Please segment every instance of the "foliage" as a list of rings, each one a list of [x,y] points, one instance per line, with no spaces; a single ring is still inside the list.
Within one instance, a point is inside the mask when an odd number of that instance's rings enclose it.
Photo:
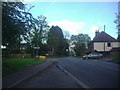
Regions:
[[[112,57],[112,62],[114,62],[120,64],[120,57],[114,57],[113,59]]]
[[[28,34],[29,38],[28,38],[33,47],[37,47],[38,45],[42,44],[42,36],[43,30],[45,30],[47,26],[46,17],[45,17],[41,15],[42,16],[37,17],[39,18],[37,19],[34,18],[32,24],[33,22],[32,32],[31,32]]]
[[[33,17],[31,13],[28,12],[35,6],[33,6],[28,9],[26,7],[22,2],[3,2],[2,5],[2,20],[3,18],[2,26],[3,24],[2,36],[3,37],[2,44],[4,46],[6,46],[6,53],[10,54],[11,53],[31,53],[34,51],[32,50],[34,47],[41,47],[43,45],[42,41],[45,41],[47,37],[46,35],[47,33],[45,31],[47,26],[46,17],[41,15],[40,17],[39,15],[37,19]],[[23,52],[22,48],[23,44],[25,46],[25,50]],[[38,53],[38,48],[37,49],[37,55]],[[27,43],[22,43],[23,41]]]
[[[38,60],[40,61],[35,61],[34,58],[9,58],[4,60],[3,60],[2,64],[3,62],[2,66],[3,70],[1,71],[3,71],[3,75],[5,75],[13,73],[21,70],[29,67],[37,64],[40,64],[46,61],[40,60],[42,61]]]
[[[52,52],[56,55],[68,55],[68,47],[69,49],[68,39],[66,39],[68,36],[68,32],[64,35],[67,35],[64,37],[63,33],[61,28],[57,26],[52,26],[50,30],[51,31],[47,30],[48,26],[47,24],[46,17],[41,15],[36,18],[34,18],[32,14],[28,12],[35,6],[31,6],[28,10],[26,7],[26,5],[21,2],[3,2],[2,5],[2,16],[3,21],[2,23],[3,27],[2,34],[3,36],[2,45],[7,47],[6,48],[4,51],[5,51],[4,56],[8,55],[12,53],[29,53],[34,55],[45,54],[49,52],[47,51],[54,51]],[[24,42],[26,43],[23,43]]]
[[[32,48],[36,48],[34,47],[38,48],[36,50],[36,55],[40,54],[38,53],[39,49],[38,47],[40,47],[41,48],[43,44],[42,41],[42,40],[46,38],[44,34],[43,34],[45,31],[47,26],[46,17],[45,17],[41,15],[40,17],[39,15],[37,19],[34,18],[33,21],[33,25],[32,30],[28,35],[28,40]]]
[[[120,40],[120,12],[118,12],[118,15],[116,12],[116,20],[115,18],[114,23],[116,23],[116,26],[118,30],[118,37],[117,38],[119,42]],[[120,2],[119,1],[119,3],[120,3]]]
[[[50,29],[49,33],[48,34],[48,39],[47,43],[49,46],[49,47],[55,56],[56,55],[62,55],[66,54],[66,48],[67,50],[69,46],[66,39],[64,39],[63,33],[61,28],[57,26],[52,26]]]
[[[79,43],[79,42],[75,44],[75,48],[74,49],[76,53],[77,56],[79,56],[85,53],[86,48],[84,43]]]
[[[83,34],[81,33],[77,35],[72,35],[71,38],[71,43],[73,44],[70,44],[76,46],[73,48],[77,56],[84,54],[86,49],[87,49],[88,44],[91,40],[91,38],[87,35],[89,34]]]
[[[6,46],[7,53],[8,51],[9,53],[7,54],[12,53],[21,53],[20,46],[21,48],[21,43],[24,39],[25,41],[25,39],[27,35],[27,33],[29,33],[31,29],[30,28],[32,24],[32,18],[33,20],[32,14],[26,11],[26,9],[25,5],[21,2],[2,2],[2,20],[3,18],[2,23],[2,45],[5,46]]]
[[[77,35],[72,35],[71,37],[71,41],[83,43],[86,43],[87,41],[87,43],[91,41],[91,38],[87,35],[89,34],[83,34],[81,33]]]

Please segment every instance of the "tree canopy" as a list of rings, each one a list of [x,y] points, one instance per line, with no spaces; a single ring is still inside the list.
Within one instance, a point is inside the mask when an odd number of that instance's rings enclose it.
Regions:
[[[66,40],[67,39],[64,39],[63,33],[61,28],[57,26],[52,26],[50,29],[49,33],[48,34],[48,41],[47,42],[53,53],[54,54],[62,55],[66,53],[66,50],[68,47],[69,46]]]
[[[14,45],[17,41],[19,37],[20,34],[24,34],[24,29],[22,28],[25,28],[23,21],[22,22],[23,15],[22,15],[25,8],[24,4],[20,2],[12,3],[14,2],[8,2],[10,3],[6,2],[2,2],[2,20],[3,18],[2,25],[2,35],[3,41],[2,39],[2,44],[6,46]]]
[[[65,31],[63,35],[63,31],[59,26],[55,26],[49,27],[45,16],[41,15],[36,18],[34,18],[32,14],[29,11],[35,6],[31,6],[29,9],[25,7],[27,6],[21,2],[2,2],[2,41],[2,45],[5,46],[7,51],[6,52],[10,54],[14,53],[18,53],[22,52],[23,53],[22,49],[25,44],[25,51],[23,52],[30,53],[34,53],[34,55],[46,54],[50,51],[51,51],[53,55],[68,55],[69,51],[69,46],[71,42],[74,46],[75,44],[74,50],[76,53],[76,55],[80,55],[81,54],[87,49],[87,45],[91,39],[90,38],[87,34],[83,34],[81,33],[77,35],[72,35],[70,40],[66,39],[69,37],[69,32]],[[23,43],[24,42],[26,43]]]
[[[77,35],[72,35],[71,38],[71,45],[72,45],[76,46],[73,48],[77,56],[81,55],[82,54],[86,52],[84,51],[88,48],[88,44],[91,40],[91,38],[87,35],[89,34],[83,34],[81,33]]]

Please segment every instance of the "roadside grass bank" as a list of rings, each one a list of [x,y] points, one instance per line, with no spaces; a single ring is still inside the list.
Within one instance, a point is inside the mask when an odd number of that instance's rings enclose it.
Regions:
[[[120,64],[120,57],[113,57],[112,60],[112,62]]]
[[[46,61],[42,60],[36,60],[36,62],[34,58],[6,58],[8,59],[3,59],[2,62],[2,74],[3,76],[14,73],[18,71],[22,70],[35,65],[44,63]]]
[[[82,58],[82,56],[75,56],[78,58]]]

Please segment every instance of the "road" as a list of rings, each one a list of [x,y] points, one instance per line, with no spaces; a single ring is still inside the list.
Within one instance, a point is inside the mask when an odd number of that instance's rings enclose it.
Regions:
[[[78,79],[89,87],[92,88],[117,88],[118,86],[119,79],[118,76],[118,64],[115,64],[110,62],[106,62],[102,60],[84,60],[73,57],[69,57],[65,58],[62,58],[58,59],[59,65],[66,69],[68,71],[73,75],[78,78]]]
[[[17,85],[15,88],[82,88],[77,82],[68,75],[65,73],[60,69],[55,65],[57,64],[52,65],[49,69],[48,69],[45,71],[41,73],[36,75],[30,79],[23,82]]]
[[[54,60],[57,60],[57,63],[56,63],[47,70],[42,73],[35,76],[28,80],[27,80],[20,84],[15,87],[20,88],[118,88],[118,69],[118,64],[110,63],[111,62],[106,62],[102,60],[83,60],[78,58],[72,57],[66,57],[62,58],[58,58]]]

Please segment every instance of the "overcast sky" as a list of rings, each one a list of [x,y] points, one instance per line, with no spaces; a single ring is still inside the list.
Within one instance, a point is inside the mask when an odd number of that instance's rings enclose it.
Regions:
[[[93,38],[95,35],[95,31],[96,29],[100,29],[100,31],[103,31],[104,25],[105,23],[106,27],[106,32],[115,38],[117,38],[117,33],[116,24],[114,22],[115,17],[116,19],[115,13],[119,12],[118,11],[118,7],[117,2],[26,2],[27,5],[28,3],[28,7],[34,5],[36,6],[30,10],[32,11],[30,11],[33,15],[35,17],[42,15],[46,16],[47,17],[47,21],[50,26],[55,25],[57,25],[64,30],[65,30],[69,31],[71,35],[76,35],[80,33],[87,34],[93,39]]]

